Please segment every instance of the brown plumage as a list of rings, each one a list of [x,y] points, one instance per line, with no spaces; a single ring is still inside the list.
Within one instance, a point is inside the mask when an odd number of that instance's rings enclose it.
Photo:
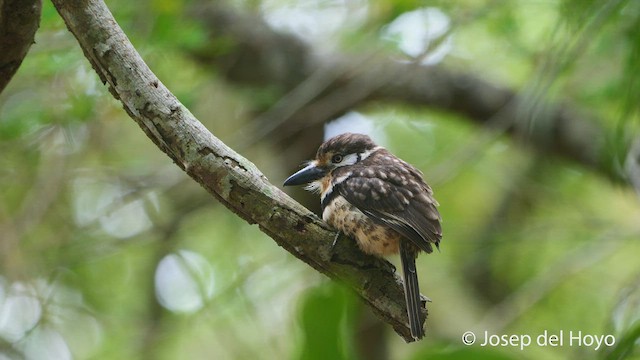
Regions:
[[[346,133],[329,139],[319,147],[315,159],[306,167],[287,179],[284,185],[297,185],[310,182],[308,189],[320,191],[324,219],[328,224],[356,240],[359,246],[364,252],[378,256],[383,256],[400,252],[403,269],[405,292],[409,322],[413,338],[419,339],[424,336],[421,317],[421,303],[415,261],[418,251],[433,252],[433,244],[438,248],[442,235],[440,220],[432,190],[425,182],[420,171],[376,144],[366,135]]]

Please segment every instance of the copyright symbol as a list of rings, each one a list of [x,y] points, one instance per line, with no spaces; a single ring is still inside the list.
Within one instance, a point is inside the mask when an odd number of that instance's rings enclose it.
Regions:
[[[476,340],[476,336],[472,331],[468,331],[463,334],[462,335],[462,340],[463,344],[469,346],[474,344]]]

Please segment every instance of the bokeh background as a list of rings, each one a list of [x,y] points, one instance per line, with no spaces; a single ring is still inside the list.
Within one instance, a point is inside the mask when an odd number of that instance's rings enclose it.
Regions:
[[[50,2],[45,1],[36,41],[15,77],[0,96],[0,359],[467,359],[640,358],[636,345],[640,332],[640,204],[627,158],[639,128],[640,70],[640,3],[636,1],[502,1],[260,0],[210,4],[195,0],[108,0],[107,5],[151,69],[211,132],[256,164],[275,185],[312,156],[326,134],[349,130],[369,133],[378,142],[422,170],[440,202],[444,231],[441,252],[418,258],[422,292],[431,298],[426,339],[407,345],[388,326],[379,322],[344,285],[332,282],[278,247],[271,239],[221,206],[152,144],[102,84]],[[368,98],[357,92],[386,87],[385,81],[337,89],[322,82],[334,82],[327,64],[350,61],[353,71],[375,67],[379,59],[421,68],[438,66],[513,92],[523,99],[518,115],[528,122],[517,135],[500,121],[480,123],[441,104],[420,104],[410,99]],[[555,144],[542,145],[546,135],[527,132],[557,108],[567,108],[584,128],[599,130],[592,140],[599,164],[589,165],[567,158]],[[473,330],[482,342],[485,334],[565,334],[564,346],[464,346],[461,335]],[[615,336],[615,346],[568,346],[568,331]],[[301,190],[287,189],[295,198],[317,212],[318,198]],[[318,69],[300,61],[302,52],[318,60]],[[359,96],[348,109],[339,106],[340,100]],[[581,126],[571,130],[581,137]]]

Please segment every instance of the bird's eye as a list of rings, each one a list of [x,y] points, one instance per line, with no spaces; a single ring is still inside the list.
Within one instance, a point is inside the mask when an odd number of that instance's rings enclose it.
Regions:
[[[336,164],[342,162],[343,158],[344,157],[340,154],[334,154],[331,159],[332,163]]]

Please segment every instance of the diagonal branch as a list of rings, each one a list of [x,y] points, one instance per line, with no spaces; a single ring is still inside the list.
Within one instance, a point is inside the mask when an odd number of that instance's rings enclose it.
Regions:
[[[616,182],[628,182],[627,176],[621,169],[620,160],[615,159],[602,122],[585,112],[564,104],[549,104],[526,93],[500,86],[473,75],[447,69],[441,66],[417,66],[413,63],[400,63],[383,54],[360,55],[337,53],[319,55],[312,46],[307,45],[293,35],[280,33],[271,29],[258,15],[239,12],[219,2],[199,6],[194,14],[207,28],[213,40],[208,48],[200,49],[194,56],[205,65],[224,69],[222,73],[232,82],[250,84],[268,84],[277,86],[291,98],[299,97],[301,101],[290,101],[298,107],[297,113],[270,110],[255,127],[259,137],[265,137],[264,129],[269,129],[270,141],[293,138],[293,132],[300,132],[314,124],[323,123],[371,101],[397,102],[410,105],[423,106],[460,115],[472,122],[507,133],[543,154],[552,153],[596,172]],[[216,51],[217,38],[235,44],[231,51]],[[314,89],[305,82],[315,77],[319,78]],[[271,127],[275,119],[282,125]],[[629,144],[621,144],[620,149],[626,148]]]
[[[346,282],[366,301],[376,314],[389,324],[407,341],[412,341],[407,321],[402,284],[390,269],[376,266],[378,260],[360,253],[353,242],[342,241],[333,253],[330,248],[335,233],[313,214],[270,183],[254,165],[216,138],[191,114],[148,68],[120,28],[102,0],[65,1],[52,0],[70,30],[76,37],[88,60],[113,95],[121,101],[125,109],[152,141],[182,169],[228,208],[251,224],[257,223],[260,229],[293,255],[330,277]]]

